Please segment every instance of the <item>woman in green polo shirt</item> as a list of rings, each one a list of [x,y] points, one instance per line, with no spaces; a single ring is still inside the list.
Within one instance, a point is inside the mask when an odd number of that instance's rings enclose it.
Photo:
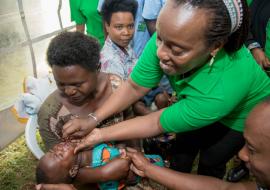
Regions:
[[[167,132],[178,132],[177,141],[172,168],[181,171],[189,172],[194,159],[200,150],[200,156],[198,173],[223,178],[226,162],[241,149],[244,143],[242,135],[245,119],[250,110],[260,101],[270,94],[270,82],[266,75],[255,61],[250,53],[243,45],[247,36],[248,20],[246,0],[237,1],[231,0],[168,0],[159,16],[157,23],[157,34],[152,37],[139,60],[128,81],[117,91],[88,119],[74,119],[65,125],[63,131],[64,136],[83,136],[88,134],[78,146],[76,151],[103,141],[131,139],[136,138],[145,138]],[[138,117],[103,129],[94,129],[97,124],[109,116],[118,112],[130,105],[148,92],[152,87],[156,86],[164,73],[168,76],[172,87],[177,93],[178,102],[167,108],[142,117]]]

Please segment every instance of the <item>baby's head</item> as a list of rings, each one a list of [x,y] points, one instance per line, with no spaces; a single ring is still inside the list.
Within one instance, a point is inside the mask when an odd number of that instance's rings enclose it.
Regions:
[[[41,158],[37,166],[36,171],[36,176],[37,184],[44,183],[49,183],[53,184],[58,183],[71,183],[73,178],[75,177],[79,169],[79,165],[80,165],[78,157],[80,157],[78,155],[74,155],[74,151],[75,145],[69,142],[63,142],[56,145]]]

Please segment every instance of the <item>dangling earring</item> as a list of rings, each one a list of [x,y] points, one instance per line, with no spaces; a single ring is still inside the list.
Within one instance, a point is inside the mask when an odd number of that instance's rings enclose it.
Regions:
[[[215,57],[215,56],[216,55],[212,56],[211,61],[210,59],[209,66],[211,67],[213,65]]]

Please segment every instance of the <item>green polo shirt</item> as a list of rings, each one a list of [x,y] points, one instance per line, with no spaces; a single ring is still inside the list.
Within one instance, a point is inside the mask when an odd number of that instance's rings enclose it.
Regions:
[[[248,7],[249,5],[250,7],[250,3],[251,4],[253,0],[247,0]]]
[[[70,5],[71,19],[73,22],[74,20],[77,25],[86,24],[86,30],[87,34],[97,38],[101,45],[102,47],[104,43],[104,33],[103,28],[102,19],[100,15],[97,10],[98,2],[100,0],[70,0]]]
[[[165,109],[161,115],[160,122],[163,128],[167,132],[181,132],[193,130],[203,127],[218,121],[230,128],[239,131],[243,131],[245,119],[252,108],[265,97],[270,95],[270,81],[267,76],[255,61],[249,51],[244,46],[238,51],[229,56],[223,49],[219,51],[215,58],[214,64],[210,67],[209,64],[206,64],[191,75],[185,79],[181,79],[180,76],[168,76],[173,89],[177,92],[178,102]],[[159,60],[156,53],[157,49],[156,42],[156,35],[154,35],[148,43],[136,66],[131,74],[131,79],[137,84],[147,88],[151,88],[157,85],[163,73],[159,65]]]

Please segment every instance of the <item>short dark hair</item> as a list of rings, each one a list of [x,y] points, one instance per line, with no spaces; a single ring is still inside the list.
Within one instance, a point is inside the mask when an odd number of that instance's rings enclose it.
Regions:
[[[70,174],[68,174],[64,176],[60,176],[58,177],[60,178],[56,179],[57,178],[51,179],[46,172],[41,166],[42,164],[40,163],[44,162],[46,165],[46,163],[41,157],[41,159],[38,163],[36,169],[36,183],[39,184],[43,183],[47,184],[54,183],[66,183],[68,184],[72,182],[72,180],[70,176],[68,175]],[[55,173],[56,175],[58,174],[56,173]]]
[[[46,172],[43,171],[39,166],[39,164],[36,168],[36,183],[39,184],[44,183],[48,183],[50,181],[48,176],[47,176]]]
[[[210,15],[208,21],[210,26],[205,30],[206,45],[209,47],[219,42],[226,42],[224,48],[226,52],[231,53],[236,51],[241,48],[246,40],[248,35],[249,21],[249,13],[247,4],[246,0],[241,0],[243,11],[243,20],[240,28],[231,34],[231,22],[229,14],[227,8],[222,0],[174,0],[177,5],[184,4],[188,4],[196,8],[202,9],[209,10]]]
[[[51,67],[54,65],[58,66],[63,67],[74,65],[78,65],[89,71],[98,71],[100,63],[99,62],[100,47],[97,40],[80,32],[62,32],[51,40],[47,52],[47,57],[48,63]]]
[[[120,12],[129,12],[133,15],[134,21],[135,19],[138,6],[138,4],[136,0],[105,0],[102,6],[101,13],[103,20],[108,24],[110,24],[111,18],[113,13]]]

